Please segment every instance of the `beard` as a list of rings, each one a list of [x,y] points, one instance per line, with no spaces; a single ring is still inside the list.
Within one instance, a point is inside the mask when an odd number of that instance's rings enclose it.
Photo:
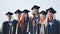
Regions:
[[[49,22],[53,21],[53,17],[49,17],[48,20]]]

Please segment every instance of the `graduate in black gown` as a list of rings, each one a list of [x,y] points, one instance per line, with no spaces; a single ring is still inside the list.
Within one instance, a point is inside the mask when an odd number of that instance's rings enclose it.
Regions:
[[[2,27],[3,32],[1,33],[6,34],[13,34],[13,25],[11,20],[13,13],[9,12],[6,13],[8,20],[8,21],[3,22],[3,29]]]
[[[53,15],[57,12],[51,7],[50,8],[46,10],[47,14],[47,16],[46,14],[48,22],[46,23],[48,23],[46,31],[47,33],[45,34],[60,34],[60,24],[58,22],[58,20],[57,22],[54,18],[53,20],[54,16]]]
[[[26,9],[22,11],[23,13],[22,17],[20,21],[19,25],[18,29],[19,27],[19,34],[28,34],[29,24],[29,15],[28,14],[30,11]]]
[[[29,28],[30,34],[36,34],[37,24],[39,20],[39,9],[40,7],[36,5],[35,5],[31,8],[33,17],[30,17],[30,24]],[[35,23],[32,22],[35,21]],[[33,25],[34,23],[35,25],[36,26]]]
[[[46,12],[45,11],[41,11],[40,14],[40,19],[38,25],[38,30],[37,34],[45,34],[45,26],[44,22],[46,17]]]
[[[20,19],[21,15],[22,12],[18,9],[18,10],[15,11],[15,12],[17,19],[13,20],[13,27],[14,25],[13,30],[13,34],[18,34],[18,30],[17,26],[18,28],[18,23]]]

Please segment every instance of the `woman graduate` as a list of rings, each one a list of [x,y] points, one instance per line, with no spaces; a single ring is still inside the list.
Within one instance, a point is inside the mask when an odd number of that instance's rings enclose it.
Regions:
[[[35,5],[31,8],[32,12],[32,16],[34,16],[30,18],[30,30],[29,30],[31,34],[36,34],[37,32],[37,24],[39,20],[39,11],[40,7],[36,5]]]
[[[28,31],[27,32],[28,28],[27,30],[28,26],[27,28],[29,21],[29,15],[27,14],[31,11],[24,9],[26,10],[21,11],[23,12],[22,18],[21,16],[20,22],[18,27],[19,31],[18,29],[18,34],[29,34],[27,33]]]
[[[44,23],[46,16],[46,12],[45,11],[41,11],[40,14],[40,19],[38,25],[38,34],[45,34],[45,23]]]
[[[13,34],[18,34],[18,27],[17,27],[21,17],[22,12],[20,12],[22,11],[18,9],[18,10],[15,11],[15,12],[17,19],[13,20]]]

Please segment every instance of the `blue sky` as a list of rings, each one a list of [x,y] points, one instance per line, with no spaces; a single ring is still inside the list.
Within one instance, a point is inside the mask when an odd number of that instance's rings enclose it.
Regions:
[[[3,22],[7,20],[7,18],[5,14],[5,13],[9,11],[14,13],[17,9],[23,10],[26,9],[30,10],[31,12],[29,13],[30,17],[32,12],[31,10],[31,8],[33,5],[37,5],[41,7],[39,10],[39,11],[49,9],[47,8],[52,7],[58,12],[54,15],[56,15],[56,19],[60,20],[60,13],[59,15],[60,11],[60,0],[0,0],[0,29],[1,27]],[[13,16],[13,19],[16,18],[14,14]]]

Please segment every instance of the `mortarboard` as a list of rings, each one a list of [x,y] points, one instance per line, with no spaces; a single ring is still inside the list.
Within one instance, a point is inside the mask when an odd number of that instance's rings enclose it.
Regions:
[[[35,9],[39,9],[40,7],[36,5],[34,5],[31,9],[31,10]]]
[[[6,15],[13,15],[13,13],[9,12],[7,12]]]
[[[48,11],[54,14],[57,12],[51,7],[45,11],[48,13]]]
[[[26,13],[31,12],[28,10],[26,9],[21,12]]]
[[[38,14],[41,14],[46,15],[46,12],[44,11],[42,11]]]
[[[18,14],[16,13],[21,14],[22,13],[19,9],[15,11],[15,14]]]

